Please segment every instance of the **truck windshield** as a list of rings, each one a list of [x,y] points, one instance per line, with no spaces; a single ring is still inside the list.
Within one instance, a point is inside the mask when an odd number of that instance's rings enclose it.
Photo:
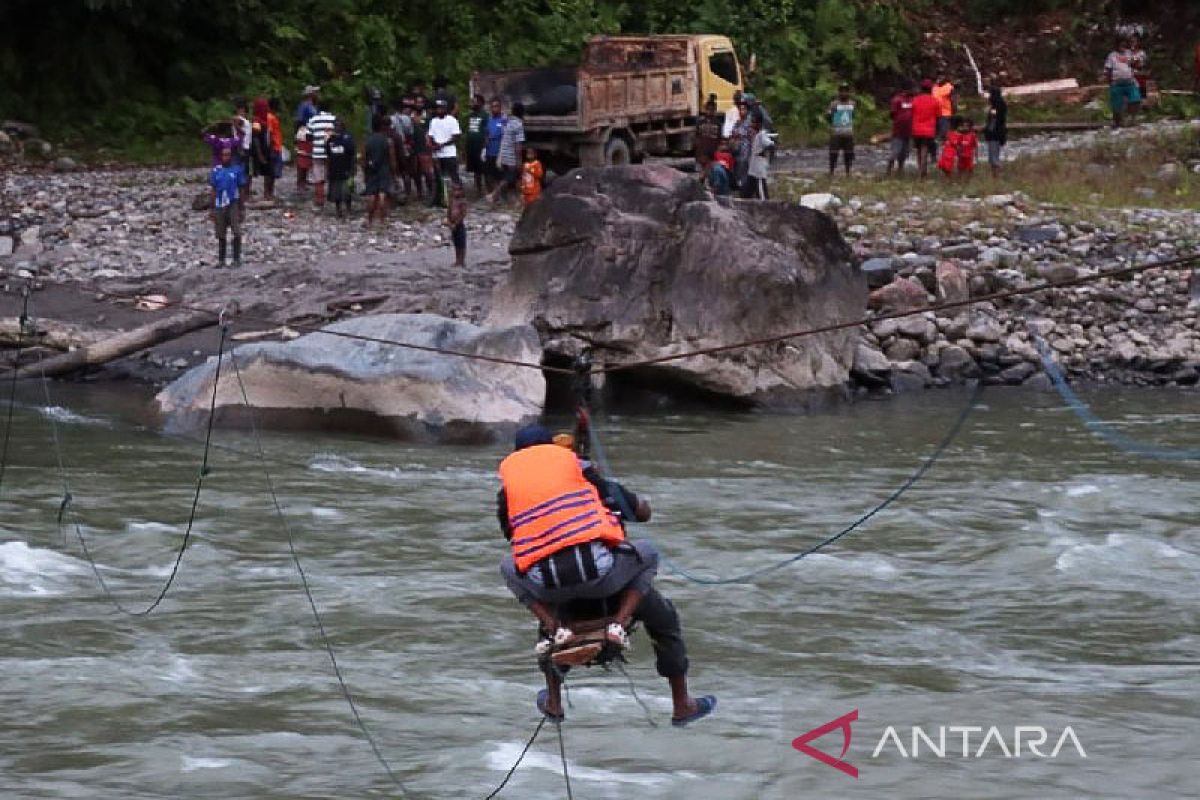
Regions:
[[[737,84],[739,80],[738,66],[734,53],[730,51],[722,51],[709,54],[709,69],[716,76],[731,84]]]

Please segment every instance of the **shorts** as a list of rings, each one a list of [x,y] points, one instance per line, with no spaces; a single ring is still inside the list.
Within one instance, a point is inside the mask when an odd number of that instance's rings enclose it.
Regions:
[[[392,180],[390,169],[385,169],[372,170],[366,174],[365,181],[365,195],[372,196],[391,193],[392,189]]]
[[[855,141],[852,134],[833,134],[830,139],[829,149],[831,153],[843,152],[850,155],[854,155]]]
[[[463,250],[466,248],[467,234],[464,222],[460,222],[452,229],[451,238],[453,245],[456,250]]]
[[[518,186],[522,171],[520,167],[516,165],[502,165],[503,182],[507,188],[514,189]]]
[[[1117,83],[1111,85],[1109,90],[1110,100],[1113,113],[1122,113],[1127,105],[1139,104],[1142,100],[1142,96],[1136,83]]]
[[[936,138],[940,139],[944,139],[950,131],[951,122],[951,118],[947,116],[941,116],[937,119],[936,128]]]
[[[913,146],[917,153],[924,151],[931,154],[936,151],[936,140],[932,137],[922,137],[914,136],[912,140]]]
[[[274,179],[278,179],[282,178],[283,170],[283,159],[282,152],[273,152],[271,156],[271,173]]]
[[[986,142],[987,146],[988,162],[991,167],[1000,167],[1001,163],[1001,157],[1003,145],[998,141],[990,140]]]
[[[313,159],[313,164],[310,178],[317,183],[322,183],[326,181],[328,172],[327,159]]]
[[[896,162],[903,162],[908,159],[911,151],[912,143],[911,137],[892,137],[890,145],[890,160]]]
[[[216,237],[220,240],[225,239],[227,232],[231,230],[235,238],[239,238],[241,234],[241,210],[238,203],[234,202],[226,206],[214,209],[214,221]]]
[[[497,181],[503,179],[503,170],[497,163],[497,156],[491,155],[485,157],[484,164],[484,174],[488,177]]]

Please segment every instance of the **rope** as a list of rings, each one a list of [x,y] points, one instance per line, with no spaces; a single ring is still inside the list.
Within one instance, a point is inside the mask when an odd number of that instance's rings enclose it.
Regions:
[[[540,733],[548,718],[543,715],[525,745],[518,757],[501,782],[484,800],[492,800],[500,794],[516,771]]]
[[[53,406],[49,388],[49,381],[42,366],[43,361],[39,353],[38,364],[57,465],[62,485],[63,495],[57,515],[57,523],[65,541],[63,528],[65,516],[69,510],[72,525],[81,549],[106,597],[118,611],[133,617],[144,617],[152,613],[165,598],[177,575],[193,529],[204,479],[209,473],[208,463],[215,417],[215,406],[228,326],[221,325],[216,368],[202,460],[198,473],[188,519],[180,545],[176,553],[170,574],[151,603],[142,610],[131,610],[118,599],[107,583],[88,545],[80,524],[79,516],[72,505],[73,499],[63,455],[57,422],[50,410]]]
[[[831,545],[859,528],[896,501],[921,479],[928,472],[957,437],[982,394],[984,384],[977,382],[967,403],[941,441],[904,482],[879,503],[840,530],[801,552],[760,568],[729,577],[708,577],[696,575],[678,564],[660,551],[661,560],[674,572],[689,582],[702,585],[721,585],[750,582],[754,579],[799,561]],[[594,431],[594,426],[589,426],[593,449],[603,474],[612,475],[607,463],[602,446]],[[632,510],[628,508],[622,492],[615,492],[627,522],[635,522],[636,518]]]
[[[565,743],[563,730],[564,726],[560,721],[556,726],[558,733],[559,748],[567,797],[568,800],[573,800],[568,764],[565,748]]]
[[[1186,449],[1165,447],[1136,441],[1115,429],[1112,423],[1100,419],[1082,399],[1072,390],[1059,366],[1055,362],[1050,348],[1042,337],[1031,330],[1044,369],[1061,398],[1090,431],[1116,449],[1124,453],[1151,459],[1167,461],[1200,461],[1200,448]]]
[[[16,345],[16,352],[13,362],[3,444],[0,448],[0,494],[2,494],[4,476],[6,469],[12,428],[16,401],[17,377],[19,371],[20,359],[24,344],[23,339],[24,329],[28,316],[30,296],[29,286],[25,286],[22,292],[23,297],[22,310],[19,318]]]
[[[289,553],[297,571],[313,617],[314,622],[340,688],[357,726],[368,743],[375,757],[393,783],[405,797],[411,796],[409,790],[403,781],[396,775],[361,716],[353,696],[344,678],[335,652],[298,553],[293,535],[277,493],[273,479],[267,466],[255,408],[250,402],[235,352],[230,352],[230,358],[243,402],[248,410],[251,430],[269,494],[281,528],[285,535]]]
[[[958,309],[980,302],[994,302],[1059,289],[1071,288],[1110,278],[1125,276],[1153,269],[1165,269],[1188,266],[1200,261],[1200,252],[1171,259],[1115,268],[1058,282],[1047,282],[1033,286],[996,292],[963,300],[889,313],[705,348],[633,362],[595,367],[591,371],[594,375],[646,367],[704,355],[709,355],[848,329],[888,319],[899,319],[920,314]],[[332,331],[316,324],[284,323],[264,317],[243,314],[240,319],[277,327],[285,325],[297,330],[430,353],[523,368],[537,369],[545,373],[574,374],[573,369],[442,348],[341,331]],[[112,298],[137,301],[138,295],[115,293],[95,284],[76,283],[77,286]],[[211,308],[178,303],[173,306],[181,309],[217,315]]]
[[[623,675],[627,682],[633,698],[644,712],[647,721],[651,727],[658,727],[658,723],[653,717],[650,709],[640,696],[633,678],[629,675],[622,661],[618,660],[616,663],[618,671]]]

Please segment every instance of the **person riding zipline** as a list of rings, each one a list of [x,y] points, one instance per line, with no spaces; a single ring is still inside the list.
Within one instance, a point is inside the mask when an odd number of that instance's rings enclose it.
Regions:
[[[510,591],[534,614],[540,624],[537,652],[542,655],[574,638],[570,620],[590,616],[579,609],[614,602],[616,609],[604,634],[609,644],[621,651],[628,646],[627,630],[635,620],[643,623],[652,641],[658,673],[669,682],[674,708],[672,724],[680,728],[711,713],[717,703],[715,696],[691,697],[687,684],[688,661],[678,614],[673,605],[652,586],[660,557],[650,541],[627,542],[620,514],[631,513],[639,522],[650,520],[650,504],[614,481],[606,480],[568,448],[556,444],[550,432],[540,425],[528,425],[517,432],[514,451],[498,467],[502,485],[497,499],[499,524],[512,549],[499,568]],[[554,722],[564,719],[561,702],[562,672],[547,659],[541,659],[548,687],[537,694],[537,708]]]

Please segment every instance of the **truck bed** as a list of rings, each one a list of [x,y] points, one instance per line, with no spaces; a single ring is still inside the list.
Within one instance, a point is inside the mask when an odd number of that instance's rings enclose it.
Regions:
[[[472,93],[478,92],[489,98],[499,96],[507,109],[517,100],[526,106],[525,124],[527,132],[589,133],[615,126],[642,126],[669,119],[694,116],[698,113],[698,89],[694,55],[685,38],[656,40],[652,45],[634,40],[598,40],[590,43],[581,67],[475,73],[472,80]]]

